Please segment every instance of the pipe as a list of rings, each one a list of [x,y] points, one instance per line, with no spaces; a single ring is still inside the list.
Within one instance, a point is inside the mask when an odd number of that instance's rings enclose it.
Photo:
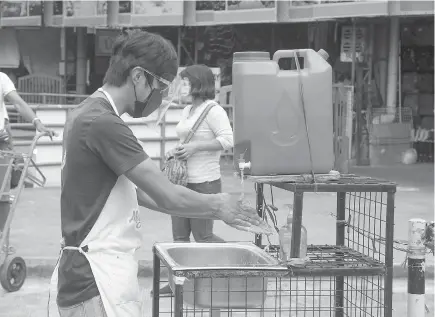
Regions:
[[[119,25],[119,1],[108,1],[107,4],[107,18],[106,23],[109,28],[111,28],[115,27]]]
[[[377,67],[376,72],[380,94],[382,99],[382,104],[384,108],[386,104],[387,69],[388,51],[388,30],[386,22],[381,24],[376,26],[376,53]]]
[[[387,90],[386,107],[389,114],[394,114],[397,104],[397,92],[398,70],[399,48],[399,35],[400,31],[399,26],[399,17],[390,17],[390,35],[388,63],[388,69]]]
[[[423,317],[426,315],[425,310],[425,257],[426,247],[424,243],[424,238],[426,227],[426,221],[422,219],[410,219],[408,223],[408,297],[407,302],[408,306],[407,313],[407,317]]]
[[[355,82],[356,62],[356,24],[355,19],[352,19],[352,42],[351,51],[352,55],[351,72],[351,85],[353,89],[353,92],[355,92]]]
[[[290,17],[289,18],[289,13],[291,9],[290,6],[291,6],[290,1],[276,1],[277,11],[277,15],[278,21],[289,21]]]
[[[86,27],[76,27],[77,33],[77,51],[76,74],[76,90],[77,94],[86,94],[86,89],[87,57],[87,44],[86,46],[87,38],[87,31]]]
[[[194,1],[183,1],[184,15],[183,14],[184,25],[187,26],[194,26],[196,22],[196,2]]]
[[[53,22],[52,19],[53,19],[54,3],[53,1],[44,1],[43,6],[44,4],[43,11],[43,18],[44,26],[51,26]]]

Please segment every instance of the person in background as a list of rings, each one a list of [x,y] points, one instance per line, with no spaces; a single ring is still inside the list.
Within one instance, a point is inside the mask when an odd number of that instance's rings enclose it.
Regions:
[[[13,150],[12,134],[9,122],[9,118],[4,100],[6,100],[13,104],[14,104],[20,115],[32,123],[39,132],[48,132],[51,137],[55,135],[55,132],[45,127],[42,123],[40,119],[38,119],[33,111],[29,106],[18,94],[12,81],[6,73],[0,72],[0,150],[11,151]],[[0,232],[4,230],[5,223],[9,212],[9,208],[0,210]],[[3,184],[5,172],[2,170],[0,178],[0,184]],[[10,246],[8,252],[12,252],[13,248]],[[5,246],[0,246],[0,249],[5,250]],[[6,239],[9,240],[9,230],[8,235]]]
[[[45,126],[30,107],[19,95],[11,78],[5,72],[0,72],[0,149],[7,149],[12,150],[13,147],[11,131],[9,121],[5,100],[13,104],[18,112],[27,122],[32,122],[38,132],[47,132],[51,138],[55,136],[55,132]],[[13,73],[11,75],[15,80]]]
[[[184,69],[179,75],[184,86],[182,100],[190,103],[183,109],[181,120],[175,128],[180,141],[184,140],[202,113],[211,102],[215,103],[196,131],[191,140],[186,144],[181,145],[171,151],[167,155],[173,155],[178,159],[187,161],[188,184],[187,188],[203,194],[216,194],[222,191],[220,164],[221,151],[233,148],[233,132],[226,111],[214,101],[215,97],[215,81],[214,76],[210,68],[204,65],[192,65]],[[190,242],[190,235],[192,234],[196,242],[226,242],[213,233],[214,220],[172,216],[172,232],[174,242]],[[166,294],[172,292],[168,283],[159,290],[160,294]]]
[[[178,159],[187,161],[188,183],[187,188],[200,193],[209,194],[220,193],[222,189],[220,163],[221,151],[233,148],[233,132],[226,111],[214,101],[215,97],[215,81],[214,76],[210,68],[204,65],[193,65],[187,67],[180,73],[180,77],[185,86],[185,100],[190,104],[183,109],[181,120],[175,128],[180,141],[184,140],[202,113],[210,102],[215,103],[188,143],[178,147],[171,152]],[[210,219],[187,218],[172,216],[172,225],[173,241],[178,242],[189,242],[191,232],[196,242],[224,242],[224,240],[214,234],[213,229],[214,220]]]

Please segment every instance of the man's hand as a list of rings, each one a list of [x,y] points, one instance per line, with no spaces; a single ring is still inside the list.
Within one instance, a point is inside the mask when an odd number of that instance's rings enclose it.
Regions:
[[[36,120],[35,123],[35,128],[40,132],[46,132],[52,141],[52,139],[53,137],[58,135],[57,134],[55,131],[44,126],[40,120]]]
[[[225,194],[217,194],[221,196],[222,200],[221,208],[220,209],[216,216],[223,221],[228,225],[235,228],[239,230],[246,231],[258,234],[264,234],[269,235],[274,232],[272,228],[263,220],[259,217],[255,209],[250,206],[240,198],[235,196],[224,193]]]
[[[186,160],[198,151],[198,149],[195,143],[186,143],[188,144],[184,144],[176,148],[175,155],[176,158],[180,160]]]

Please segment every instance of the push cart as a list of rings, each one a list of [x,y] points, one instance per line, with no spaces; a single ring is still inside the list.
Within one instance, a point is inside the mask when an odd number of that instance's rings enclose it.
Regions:
[[[15,255],[15,250],[9,244],[10,227],[12,222],[18,201],[26,180],[27,179],[39,186],[43,187],[46,181],[45,177],[35,163],[32,157],[37,141],[44,136],[48,136],[48,133],[37,133],[30,146],[28,153],[23,153],[7,150],[0,150],[0,169],[2,170],[3,178],[0,189],[0,203],[3,203],[2,213],[6,213],[4,225],[0,224],[0,282],[3,288],[9,292],[14,292],[19,290],[24,283],[26,276],[26,265],[23,258]],[[27,173],[31,166],[39,176],[32,175]],[[11,182],[14,178],[17,184],[13,191],[11,189]]]

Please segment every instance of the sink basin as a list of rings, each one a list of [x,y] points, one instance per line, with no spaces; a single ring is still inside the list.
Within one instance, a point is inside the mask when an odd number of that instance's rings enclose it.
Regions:
[[[170,285],[173,293],[175,289],[173,271],[193,271],[198,272],[205,271],[209,273],[198,276],[185,278],[183,285],[183,301],[187,304],[201,308],[225,309],[250,308],[261,306],[266,297],[268,278],[261,276],[252,276],[254,271],[286,270],[275,259],[262,250],[251,243],[161,243],[155,245],[156,252],[170,269]]]

